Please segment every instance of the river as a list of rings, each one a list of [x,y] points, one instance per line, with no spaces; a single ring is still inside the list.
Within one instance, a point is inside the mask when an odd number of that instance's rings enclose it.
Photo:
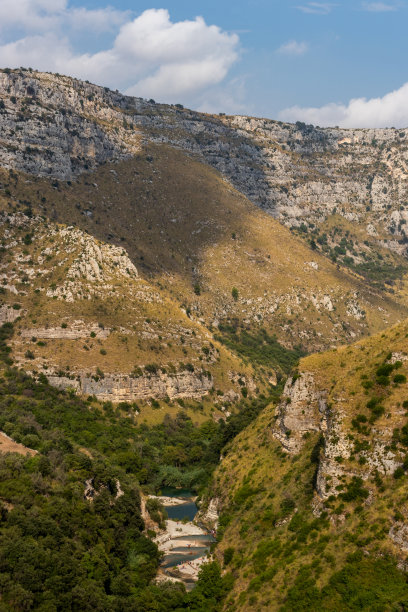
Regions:
[[[207,561],[211,545],[215,540],[214,536],[205,529],[193,523],[198,510],[193,492],[188,490],[167,487],[162,489],[161,494],[158,498],[163,504],[168,514],[165,532],[157,536],[156,541],[160,549],[164,554],[160,567],[160,572],[163,577],[167,577],[183,581],[189,591],[193,587],[201,565]]]

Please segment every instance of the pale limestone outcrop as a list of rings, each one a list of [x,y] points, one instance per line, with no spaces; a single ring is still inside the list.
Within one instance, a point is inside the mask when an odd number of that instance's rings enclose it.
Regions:
[[[85,324],[85,322],[79,320],[71,322],[65,327],[33,328],[22,330],[21,335],[22,338],[30,338],[34,337],[38,339],[67,339],[71,340],[90,337],[90,335],[98,339],[107,339],[112,330],[102,328],[97,324]]]
[[[315,482],[316,492],[320,500],[327,499],[330,495],[338,493],[337,487],[343,484],[344,477],[360,476],[365,480],[372,477],[375,472],[386,475],[392,474],[401,464],[401,459],[390,447],[393,435],[393,426],[374,428],[375,433],[372,445],[366,450],[359,451],[360,456],[364,458],[364,463],[352,468],[347,461],[355,452],[353,440],[349,435],[350,431],[348,423],[350,416],[347,410],[347,398],[341,396],[334,398],[328,404],[327,397],[328,393],[317,385],[312,372],[302,372],[295,377],[288,379],[284,389],[283,398],[277,409],[277,418],[272,434],[282,445],[286,451],[292,454],[299,453],[310,433],[319,433],[321,437],[321,447]]]
[[[72,389],[83,395],[95,395],[100,401],[125,402],[131,402],[139,400],[162,399],[168,398],[172,399],[187,398],[200,399],[212,389],[213,385],[212,378],[206,374],[202,373],[181,372],[176,374],[166,374],[162,373],[140,376],[136,378],[126,375],[115,375],[107,374],[103,376],[93,376],[82,373],[71,378],[65,376],[49,375],[48,379],[51,384],[62,389]]]
[[[287,451],[293,453],[297,452],[302,448],[304,434],[313,431],[319,431],[321,426],[322,414],[324,414],[324,397],[315,386],[313,373],[307,372],[303,372],[298,376],[293,378],[289,378],[285,386],[283,394],[283,399],[279,405],[277,411],[277,417],[276,426],[273,432],[274,437],[278,439]]]
[[[77,255],[66,273],[66,279],[63,284],[56,287],[49,287],[46,291],[47,296],[53,297],[70,302],[80,299],[88,299],[96,295],[107,295],[112,291],[114,283],[119,279],[124,280],[138,280],[138,274],[136,268],[129,258],[125,250],[110,244],[99,243],[95,238],[75,228],[69,227],[59,230],[60,249],[64,245],[67,253],[75,249]]]
[[[124,107],[123,97],[71,78],[42,73],[21,71],[9,73],[0,72],[0,97],[5,103],[5,108],[0,114],[2,141],[0,148],[0,163],[3,167],[19,169],[29,173],[67,180],[85,170],[107,161],[121,159],[140,150],[140,134],[135,130],[129,117],[125,125],[120,106]]]
[[[223,174],[227,180],[256,204],[270,212],[288,227],[300,228],[304,223],[318,225],[335,212],[353,223],[361,223],[373,238],[380,232],[389,232],[394,238],[382,243],[386,248],[405,254],[408,242],[408,212],[405,208],[408,192],[408,135],[405,130],[387,129],[355,129],[321,128],[299,123],[293,125],[266,119],[241,116],[217,117],[127,96],[71,78],[22,70],[9,73],[0,72],[0,97],[6,105],[0,116],[1,142],[0,147],[0,162],[4,167],[15,168],[34,174],[68,179],[109,160],[115,161],[133,154],[140,149],[141,135],[152,142],[172,144],[198,156]]]
[[[7,323],[13,322],[22,314],[21,310],[17,310],[7,305],[2,305],[4,306],[0,306],[0,325],[4,325],[2,324]]]
[[[208,529],[217,531],[218,528],[219,514],[221,503],[220,499],[216,498],[211,498],[206,506],[199,510],[195,518],[195,521],[203,525]]]
[[[399,521],[392,524],[388,534],[390,538],[398,547],[402,553],[407,554],[408,552],[408,523]]]

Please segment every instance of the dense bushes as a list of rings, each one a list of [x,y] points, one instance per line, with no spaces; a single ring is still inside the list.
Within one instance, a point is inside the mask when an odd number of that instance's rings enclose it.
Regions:
[[[364,610],[371,612],[382,612],[386,610],[404,611],[408,604],[408,586],[405,575],[397,569],[395,562],[385,557],[381,558],[365,557],[360,551],[349,557],[341,570],[333,574],[326,586],[320,590],[317,586],[312,566],[303,566],[299,571],[293,586],[289,589],[286,603],[280,610],[287,612],[306,612],[319,611],[336,612],[346,610],[350,612]]]
[[[237,325],[220,325],[219,329],[219,333],[216,337],[217,340],[224,343],[227,347],[253,363],[259,365],[263,365],[269,369],[276,367],[288,374],[305,353],[299,347],[292,350],[284,348],[277,340],[275,336],[270,336],[265,329],[261,328],[252,332],[245,329],[239,329]]]
[[[173,610],[218,610],[232,580],[222,577],[217,563],[202,569],[197,587],[192,594],[186,594],[183,584],[151,585],[161,556],[156,545],[143,534],[144,526],[138,481],[154,482],[163,467],[160,463],[160,454],[165,445],[184,446],[186,471],[196,470],[197,487],[217,460],[222,441],[218,425],[210,422],[197,429],[183,413],[155,428],[137,427],[108,402],[102,406],[91,401],[87,402],[49,386],[45,376],[41,375],[38,382],[15,367],[0,372],[0,428],[17,440],[40,451],[35,455],[0,454],[0,575],[1,609],[21,611],[36,609],[46,612],[68,611],[133,612],[146,611],[165,612]],[[6,343],[12,332],[12,325],[0,327],[0,351],[4,362],[9,363]],[[153,500],[147,504],[151,514],[163,520],[163,510]]]

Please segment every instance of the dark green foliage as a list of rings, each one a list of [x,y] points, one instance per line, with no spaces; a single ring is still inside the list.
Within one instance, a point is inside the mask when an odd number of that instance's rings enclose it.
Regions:
[[[291,371],[298,361],[305,353],[300,347],[292,350],[284,348],[278,341],[275,336],[270,336],[266,330],[262,328],[251,332],[245,329],[239,329],[238,326],[226,325],[220,325],[219,329],[219,333],[216,337],[217,340],[224,343],[227,347],[255,364],[262,365],[268,368],[279,367],[287,374]]]
[[[383,612],[388,609],[402,612],[407,609],[408,601],[408,586],[406,577],[396,566],[395,562],[385,557],[366,557],[360,552],[350,556],[342,569],[331,576],[327,585],[321,590],[317,588],[312,566],[303,566],[299,571],[293,585],[289,590],[286,602],[281,608],[281,612],[335,612],[352,611]]]
[[[247,482],[238,489],[234,496],[234,503],[239,506],[243,504],[252,496],[256,494],[258,490],[254,488]]]
[[[406,383],[407,379],[405,375],[401,374],[396,374],[393,379],[393,382],[396,384],[401,384]]]
[[[161,529],[165,529],[165,519],[167,518],[167,514],[162,504],[159,499],[151,498],[146,499],[146,508],[149,514],[153,521],[157,523]]]
[[[365,499],[369,496],[369,491],[363,487],[363,480],[359,477],[353,476],[351,480],[348,484],[345,492],[340,494],[342,499],[347,502],[356,501],[360,501]]]
[[[217,562],[213,562],[205,565],[200,569],[198,584],[187,599],[187,609],[192,611],[203,612],[207,611],[218,612],[222,609],[222,603],[226,595],[233,585],[233,580],[231,575],[221,576],[221,568]]]
[[[10,347],[7,345],[7,341],[12,337],[13,333],[13,327],[12,323],[4,323],[0,328],[0,361],[10,366],[13,362],[9,355],[11,351]]]
[[[398,467],[394,472],[393,476],[395,479],[399,479],[404,476],[404,474],[405,472],[403,467]]]
[[[223,556],[224,560],[224,565],[226,566],[230,564],[233,558],[234,554],[235,551],[233,547],[228,547],[224,552]]]
[[[360,552],[351,556],[343,569],[332,576],[327,587],[322,590],[322,609],[330,611],[339,610],[366,610],[370,612],[382,612],[386,610],[404,611],[408,607],[408,587],[406,576],[398,570],[394,561],[386,558],[380,558],[365,557]]]
[[[384,408],[381,404],[382,399],[378,397],[372,397],[367,403],[367,407],[371,412],[370,422],[374,422],[377,419],[384,414],[385,410]]]
[[[294,509],[295,509],[296,505],[295,501],[290,497],[284,497],[280,505],[281,511],[282,516],[285,517],[291,514]]]
[[[186,439],[206,449],[219,426],[211,421],[198,431],[183,414],[164,423],[162,432],[142,426],[139,431],[128,418],[123,418],[107,403],[95,410],[91,403],[49,386],[45,376],[41,375],[38,382],[18,369],[7,369],[0,378],[0,428],[15,439],[38,449],[38,455],[0,454],[0,574],[1,608],[5,610],[81,611],[120,612],[124,611],[218,610],[231,584],[231,578],[221,578],[219,567],[213,564],[203,569],[195,593],[187,596],[183,585],[151,585],[161,556],[155,544],[143,535],[144,524],[140,510],[140,495],[137,480],[153,478],[160,467],[156,462],[161,444],[172,442],[172,428],[181,430]],[[6,325],[0,328],[0,353],[7,361],[6,340],[12,335],[12,326]],[[162,510],[152,499],[147,508],[163,518]],[[206,460],[212,468],[219,451],[209,450]],[[89,499],[84,498],[85,480],[92,486]],[[192,456],[200,456],[197,452],[190,443]],[[123,494],[117,497],[119,480]],[[90,453],[81,452],[84,446]]]
[[[383,376],[389,376],[393,370],[394,368],[393,364],[387,363],[385,363],[378,368],[376,372],[376,376],[378,377]]]

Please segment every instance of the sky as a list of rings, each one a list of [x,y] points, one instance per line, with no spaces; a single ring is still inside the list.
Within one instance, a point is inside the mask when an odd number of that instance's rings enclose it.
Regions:
[[[292,0],[207,0],[203,2],[180,0],[159,0],[154,4],[138,0],[6,0],[0,0],[0,67],[25,67],[71,75],[136,96],[168,103],[178,103],[201,111],[251,115],[290,121],[301,121],[323,126],[362,127],[408,127],[408,0],[338,0],[333,2]]]

